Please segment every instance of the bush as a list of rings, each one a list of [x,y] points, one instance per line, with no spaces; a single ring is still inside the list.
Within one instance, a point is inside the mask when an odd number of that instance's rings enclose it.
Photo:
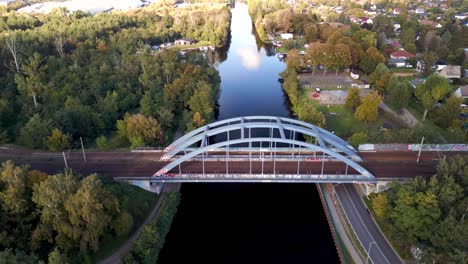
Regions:
[[[348,140],[349,142],[352,146],[357,148],[360,144],[363,144],[369,141],[368,136],[366,133],[362,132],[356,132],[358,133],[354,133]]]

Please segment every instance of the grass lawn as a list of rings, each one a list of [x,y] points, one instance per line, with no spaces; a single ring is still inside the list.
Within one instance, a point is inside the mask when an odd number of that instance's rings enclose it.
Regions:
[[[358,120],[354,117],[354,113],[350,111],[342,105],[330,105],[330,107],[323,105],[319,105],[315,102],[319,111],[323,112],[326,118],[326,124],[325,129],[333,132],[337,135],[345,139],[351,135],[356,132],[367,132],[373,130],[379,130],[381,125],[382,125],[383,121],[379,119],[376,123],[372,124],[367,124]]]
[[[131,231],[127,236],[117,237],[117,238],[111,235],[105,236],[101,242],[99,250],[92,256],[93,262],[109,256],[117,250],[143,222],[157,201],[159,197],[158,195],[129,184],[128,183],[118,182],[105,178],[101,178],[107,190],[109,190],[113,195],[119,199],[119,203],[121,210],[124,210],[131,214],[133,218],[133,227]]]

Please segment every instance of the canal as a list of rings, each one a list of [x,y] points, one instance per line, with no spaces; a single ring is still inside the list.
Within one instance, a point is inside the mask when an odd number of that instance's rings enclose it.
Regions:
[[[183,184],[181,191],[182,200],[163,249],[160,253],[159,262],[164,264],[183,263],[340,263],[315,185],[311,184],[193,184]],[[248,115],[261,115],[290,116],[289,106],[278,80],[280,72],[284,70],[285,65],[263,47],[257,45],[247,7],[244,3],[237,3],[232,10],[231,41],[227,55],[227,59],[218,65],[221,78],[221,91],[219,99],[219,119]]]

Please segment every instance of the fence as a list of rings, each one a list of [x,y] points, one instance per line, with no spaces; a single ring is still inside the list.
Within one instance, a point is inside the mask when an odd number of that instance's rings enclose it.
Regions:
[[[361,144],[358,149],[361,151],[418,151],[421,149],[421,151],[468,151],[468,144],[422,144],[422,149],[420,144]]]

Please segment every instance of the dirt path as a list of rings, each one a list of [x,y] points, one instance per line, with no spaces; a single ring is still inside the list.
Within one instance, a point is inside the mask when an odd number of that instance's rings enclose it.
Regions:
[[[416,126],[418,122],[418,120],[405,108],[403,108],[401,113],[399,114],[397,113],[389,107],[383,102],[381,102],[378,107],[387,112],[388,112],[397,117],[404,122],[407,126],[412,127]]]
[[[153,219],[157,218],[159,214],[159,210],[165,199],[167,193],[173,191],[179,191],[180,187],[180,184],[166,184],[169,186],[164,186],[161,195],[156,204],[150,213],[142,224],[129,238],[119,249],[110,256],[98,262],[100,264],[112,264],[121,263],[121,259],[132,249],[133,244],[138,238],[145,225],[149,224]]]

